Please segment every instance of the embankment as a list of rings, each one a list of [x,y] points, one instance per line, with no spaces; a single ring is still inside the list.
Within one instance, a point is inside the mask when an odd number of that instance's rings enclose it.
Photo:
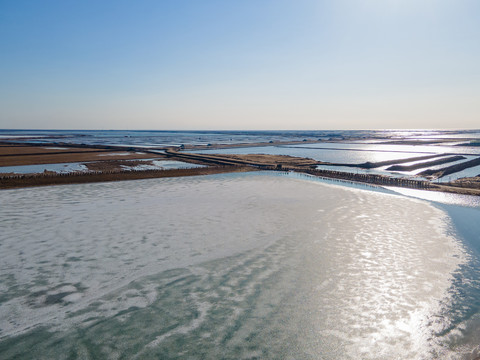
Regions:
[[[441,165],[447,163],[453,162],[466,159],[464,156],[458,155],[457,156],[453,156],[446,158],[435,160],[436,161],[423,162],[410,165],[395,165],[388,168],[385,170],[394,171],[411,171],[423,168],[427,168],[431,166]]]
[[[129,180],[173,177],[194,176],[236,172],[253,171],[252,167],[230,166],[216,166],[214,167],[195,168],[183,169],[155,170],[108,171],[98,172],[77,172],[61,174],[53,173],[46,173],[22,175],[4,176],[0,176],[0,189],[53,185],[72,184]]]
[[[425,176],[431,176],[435,178],[440,178],[447,175],[461,171],[465,169],[480,165],[480,157],[478,157],[478,158],[458,164],[443,168],[439,170],[427,170],[420,173],[420,175]]]

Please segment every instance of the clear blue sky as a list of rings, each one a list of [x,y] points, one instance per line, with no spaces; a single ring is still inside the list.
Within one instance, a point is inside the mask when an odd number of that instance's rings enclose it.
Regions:
[[[0,0],[0,128],[129,129],[347,129],[370,128],[480,128],[480,1],[476,0],[218,0],[170,0]]]

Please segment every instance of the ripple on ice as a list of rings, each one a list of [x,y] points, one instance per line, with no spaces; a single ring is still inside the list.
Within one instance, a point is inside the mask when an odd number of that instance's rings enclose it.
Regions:
[[[0,285],[3,289],[0,307],[2,337],[11,339],[11,346],[21,352],[21,334],[32,337],[44,328],[48,330],[37,352],[54,356],[77,347],[76,351],[97,352],[99,358],[126,354],[140,358],[177,356],[232,357],[239,358],[247,356],[339,359],[393,357],[407,359],[427,357],[434,352],[448,351],[437,334],[453,323],[448,311],[453,293],[453,275],[468,259],[460,243],[448,234],[450,223],[446,214],[425,202],[394,195],[267,175],[230,174],[204,177],[166,179],[15,190],[2,193],[0,220],[4,230],[0,235]]]

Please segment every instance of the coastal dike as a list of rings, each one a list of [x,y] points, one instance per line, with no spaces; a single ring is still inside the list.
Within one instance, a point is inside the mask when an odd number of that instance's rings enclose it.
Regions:
[[[88,172],[75,172],[62,174],[52,173],[46,173],[19,175],[8,175],[0,177],[0,189],[5,189],[40,186],[89,183],[146,179],[191,176],[197,176],[237,172],[244,172],[261,170],[265,171],[298,172],[328,179],[335,179],[341,181],[369,184],[379,186],[404,187],[408,188],[439,191],[469,195],[480,196],[480,189],[469,187],[464,183],[457,186],[450,184],[435,184],[428,181],[397,178],[373,174],[351,173],[338,171],[309,168],[305,166],[284,166],[280,164],[232,164],[219,159],[217,163],[207,167],[183,169],[155,170],[131,170]],[[214,159],[209,159],[212,163]]]
[[[32,149],[24,149],[24,155],[19,156],[22,161],[37,160],[37,157],[61,156],[64,162],[71,161],[72,157],[95,155],[98,167],[94,168],[89,164],[91,171],[63,173],[48,172],[33,174],[10,174],[0,175],[0,189],[7,189],[24,187],[71,184],[161,178],[170,177],[197,176],[234,172],[257,171],[292,171],[330,179],[336,179],[342,181],[364,183],[379,186],[387,186],[449,192],[453,193],[480,196],[479,182],[476,180],[439,184],[430,181],[393,177],[386,175],[348,172],[322,169],[315,169],[321,162],[312,159],[281,155],[252,154],[244,155],[195,154],[195,153],[180,152],[176,149],[165,149],[162,154],[152,152],[148,154],[144,151],[142,156],[136,148],[125,150],[128,154],[120,154],[114,157],[109,155],[109,160],[103,160],[99,161],[98,152],[93,154],[86,148],[75,150],[69,148],[64,151],[51,151],[39,154],[40,150],[32,153]],[[119,168],[121,158],[140,161],[153,156],[169,160],[173,160],[204,165],[200,167],[184,169],[128,170]],[[447,159],[435,160],[430,163],[448,162],[459,158],[452,157]],[[384,166],[388,162],[368,163],[369,167],[374,168],[380,164]],[[6,153],[1,156],[3,160],[13,160],[13,156]],[[417,160],[438,157],[438,155],[413,158]],[[477,164],[478,158],[471,162],[467,162],[468,165]],[[402,160],[403,162],[412,161],[411,158]],[[102,149],[110,152],[114,149]],[[113,163],[116,167],[107,167]]]
[[[46,173],[0,176],[0,188],[4,189],[9,188],[81,183],[144,179],[170,177],[195,176],[233,172],[252,171],[258,170],[279,171],[291,171],[310,174],[316,176],[379,185],[400,186],[405,187],[426,189],[433,186],[430,182],[418,180],[410,180],[399,178],[393,178],[381,175],[349,173],[337,171],[310,169],[305,167],[264,164],[253,164],[250,162],[243,163],[218,160],[214,165],[200,168],[157,170],[131,170],[84,172],[58,173]],[[214,159],[208,159],[213,163]]]
[[[119,181],[176,177],[208,175],[226,173],[252,171],[252,168],[237,166],[213,166],[209,167],[182,169],[150,170],[134,170],[90,172],[54,173],[47,173],[16,175],[0,176],[0,189],[6,189],[41,186],[89,183]]]

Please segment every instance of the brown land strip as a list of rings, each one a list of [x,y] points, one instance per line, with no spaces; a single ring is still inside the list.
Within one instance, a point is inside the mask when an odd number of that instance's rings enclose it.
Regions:
[[[20,146],[16,145],[4,145],[0,147],[0,166],[12,166],[27,165],[48,164],[59,163],[82,162],[138,159],[165,158],[165,155],[161,154],[142,151],[138,149],[104,149],[85,147],[82,148],[70,147],[65,150],[51,149],[44,149],[51,146],[40,146],[24,145]],[[124,155],[114,155],[120,153]],[[139,155],[137,152],[143,152]]]
[[[166,155],[171,158],[179,160],[194,161],[201,161],[204,163],[209,163],[227,165],[247,165],[261,167],[277,167],[278,165],[283,166],[295,166],[299,167],[304,166],[308,167],[311,166],[315,166],[321,163],[315,160],[307,158],[302,158],[285,155],[250,154],[241,155],[223,154],[208,155],[206,154],[196,154],[167,150]]]
[[[426,160],[442,156],[448,155],[450,154],[434,154],[436,155],[431,155],[401,159],[397,159],[384,161],[380,162],[369,162],[353,165],[357,167],[371,169],[395,164],[399,164],[411,162],[416,161]]]
[[[480,165],[480,157],[476,157],[478,158],[474,159],[458,164],[447,167],[437,170],[426,170],[420,173],[420,175],[425,176],[429,176],[433,178],[440,178],[447,175],[461,171],[468,168]]]
[[[461,160],[466,159],[464,156],[458,155],[456,156],[452,156],[447,158],[435,160],[435,161],[417,163],[417,164],[408,165],[401,166],[403,165],[395,165],[388,168],[385,170],[394,171],[410,171],[422,168],[426,168],[447,163]]]
[[[118,181],[174,177],[195,176],[217,174],[235,172],[243,172],[255,170],[253,168],[237,166],[232,167],[224,166],[184,169],[154,170],[128,171],[111,171],[88,173],[80,173],[82,172],[64,174],[48,173],[8,176],[0,177],[0,189],[5,189],[29,187],[39,186],[88,183]]]
[[[339,179],[348,181],[366,183],[376,185],[382,185],[424,189],[430,189],[435,185],[430,182],[423,180],[416,180],[404,178],[397,178],[384,175],[360,173],[350,173],[339,171],[320,169],[296,168],[293,167],[284,169],[294,171],[305,173],[316,176],[330,178]]]
[[[370,169],[389,165],[398,164],[416,161],[426,160],[447,155],[449,154],[438,154],[402,159],[391,160],[379,162],[369,162],[358,164],[330,163],[319,161],[309,158],[303,158],[285,155],[255,154],[195,154],[183,152],[178,152],[177,149],[170,149],[166,151],[167,156],[177,157],[185,159],[196,160],[200,159],[207,160],[211,160],[215,163],[219,161],[228,161],[232,164],[236,163],[243,164],[247,164],[257,166],[270,166],[279,164],[283,166],[314,166],[323,164],[327,164],[330,166],[340,166],[357,167]]]
[[[21,145],[10,145],[0,144],[0,157],[9,156],[32,155],[45,154],[68,153],[90,152],[94,151],[98,152],[103,151],[116,151],[111,149],[75,148],[71,147],[67,148],[62,146],[43,146]],[[51,149],[56,148],[58,149]]]
[[[7,154],[0,154],[0,159],[7,157],[16,156],[26,156],[43,155],[47,154],[49,155],[70,154],[82,153],[82,154],[95,152],[93,153],[98,153],[101,151],[97,150],[83,150],[81,151],[57,151],[43,152],[27,153]],[[101,152],[108,152],[113,153],[113,151],[111,150],[105,150]]]
[[[464,178],[458,179],[452,182],[448,183],[449,185],[459,187],[469,188],[480,189],[480,174],[475,177]]]
[[[309,159],[291,157],[291,156],[262,155],[260,158],[253,155],[211,155],[170,152],[171,156],[187,156],[183,159],[189,159],[190,155],[194,158],[198,159],[202,158],[214,163],[222,164],[232,161],[239,165],[241,164],[253,166],[265,170],[270,170],[293,171],[306,173],[317,176],[348,181],[358,182],[382,186],[393,186],[427,190],[438,191],[469,195],[480,196],[480,190],[475,188],[460,187],[453,183],[449,184],[435,184],[429,181],[421,180],[415,180],[404,178],[396,178],[385,175],[354,173],[348,173],[340,171],[317,169],[312,168],[315,164],[315,160]],[[442,156],[436,155],[432,157]],[[262,161],[258,161],[261,157]]]
[[[318,165],[320,162],[316,160],[309,158],[305,158],[297,157],[286,155],[276,155],[254,154],[240,155],[223,155],[227,158],[247,162],[251,165],[260,166],[275,166],[279,165],[284,166],[310,167]]]
[[[108,156],[105,157],[99,156],[103,153],[93,152],[89,152],[87,153],[61,154],[44,154],[25,156],[2,158],[0,158],[0,166],[14,166],[23,165],[46,164],[80,162],[101,161],[103,157],[106,160],[142,159],[157,158],[166,158],[162,155],[158,154],[138,154],[132,153],[128,155]]]
[[[476,188],[471,188],[458,186],[457,184],[452,183],[449,183],[445,184],[434,184],[434,186],[429,190],[459,194],[465,195],[476,196],[480,196],[480,189]]]

